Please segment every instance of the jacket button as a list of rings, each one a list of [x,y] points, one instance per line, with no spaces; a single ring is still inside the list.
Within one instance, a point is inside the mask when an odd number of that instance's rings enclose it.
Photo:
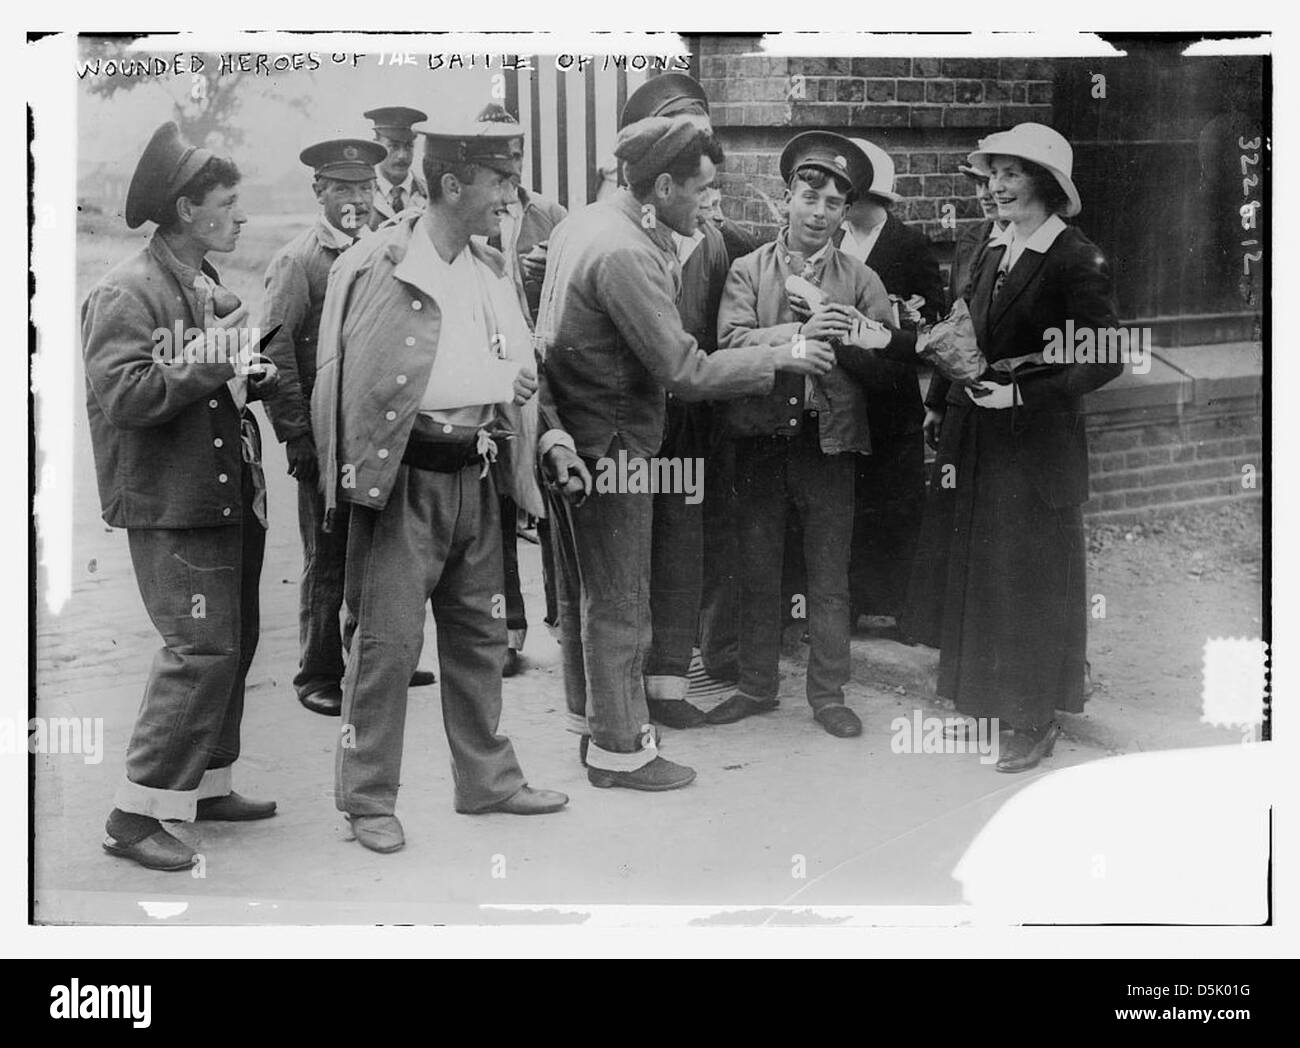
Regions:
[[[225,507],[222,511],[223,516],[230,516],[231,512],[231,507]]]
[[[218,400],[214,398],[209,401],[209,407],[214,409],[218,407]]]
[[[396,413],[393,409],[386,412],[385,416],[387,420],[392,421],[396,419]]]
[[[798,397],[791,397],[789,400],[789,405],[794,406],[798,404]]]
[[[388,449],[382,448],[377,451],[378,458],[382,459],[386,459],[389,455]]]
[[[218,481],[223,484],[228,482],[228,475],[224,473],[218,474]]]
[[[396,383],[399,385],[404,385],[407,381],[407,377],[400,374],[396,376]]]
[[[380,495],[380,490],[376,487],[372,487],[368,493],[369,497],[376,498]]]
[[[789,425],[792,427],[796,427],[798,424],[797,419],[791,418],[789,421]]]
[[[442,428],[444,433],[452,433],[454,427],[450,424],[444,424]]]
[[[410,347],[415,345],[415,338],[412,336],[407,336],[404,341],[406,346]]]
[[[811,410],[809,413],[811,417],[815,418],[818,416],[818,412],[815,410]]]
[[[223,440],[220,438],[215,438],[213,442],[213,446],[220,449],[223,445]]]
[[[422,302],[418,300],[413,300],[411,305],[413,310],[418,310],[422,309]]]

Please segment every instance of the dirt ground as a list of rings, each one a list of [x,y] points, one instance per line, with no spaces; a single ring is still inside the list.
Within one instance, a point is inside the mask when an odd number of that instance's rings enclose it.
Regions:
[[[1089,591],[1106,597],[1106,616],[1089,622],[1093,695],[1084,714],[1066,720],[1067,737],[1043,768],[1023,776],[999,776],[973,756],[891,752],[892,719],[942,710],[929,689],[936,653],[870,637],[855,636],[849,703],[865,720],[862,738],[833,740],[814,725],[802,697],[802,654],[797,644],[782,661],[782,706],[772,714],[723,728],[665,733],[665,754],[697,767],[700,779],[686,790],[657,797],[590,788],[577,762],[575,738],[562,729],[564,703],[558,648],[543,626],[538,548],[521,542],[521,566],[530,621],[527,673],[505,683],[503,730],[510,734],[531,782],[570,794],[568,810],[542,819],[458,816],[451,810],[448,759],[436,687],[411,692],[400,810],[409,848],[393,856],[375,856],[347,840],[332,800],[332,753],[338,723],[303,711],[289,686],[297,661],[296,583],[300,565],[293,483],[284,473],[284,456],[263,420],[271,522],[261,590],[263,631],[250,679],[237,790],[279,801],[277,818],[245,827],[187,825],[178,830],[208,858],[205,879],[146,871],[103,854],[98,845],[157,638],[136,593],[123,533],[106,528],[99,515],[77,355],[77,409],[73,414],[72,597],[57,613],[43,599],[44,571],[38,574],[36,678],[38,716],[101,716],[106,736],[102,763],[44,753],[36,758],[35,880],[39,921],[233,923],[509,922],[527,910],[534,920],[574,922],[612,904],[697,906],[715,922],[730,907],[788,908],[813,905],[960,908],[963,900],[952,869],[991,818],[1013,797],[1053,772],[1122,752],[1236,744],[1240,733],[1200,723],[1201,656],[1206,638],[1262,635],[1261,517],[1259,500],[1124,528],[1104,524],[1090,528]],[[236,255],[217,261],[226,283],[249,302],[257,302],[264,262],[306,219],[251,224]],[[84,222],[75,309],[93,280],[145,239],[118,235],[110,221],[93,216]],[[423,664],[437,666],[430,620]]]

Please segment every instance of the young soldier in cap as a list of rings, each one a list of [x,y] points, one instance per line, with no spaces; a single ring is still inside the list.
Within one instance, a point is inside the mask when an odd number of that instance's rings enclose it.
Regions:
[[[622,129],[614,153],[623,162],[629,187],[568,217],[552,237],[537,330],[544,354],[542,373],[543,450],[548,475],[561,491],[552,525],[561,555],[561,640],[570,728],[582,736],[580,747],[592,785],[657,791],[683,787],[694,779],[694,770],[660,758],[645,699],[643,663],[651,638],[650,579],[654,495],[637,485],[592,485],[591,473],[608,476],[608,464],[620,459],[648,464],[663,443],[666,389],[685,400],[761,394],[771,389],[777,370],[806,376],[830,368],[830,347],[810,340],[800,356],[789,339],[774,339],[760,351],[704,353],[682,326],[675,301],[682,277],[672,234],[693,235],[700,206],[723,154],[711,135],[689,116],[647,118]]]
[[[343,687],[343,726],[336,761],[336,802],[362,845],[380,852],[395,851],[405,840],[394,812],[400,776],[408,680],[422,650],[425,604],[431,604],[437,628],[444,724],[450,745],[457,811],[532,814],[556,811],[568,801],[562,793],[528,788],[509,740],[498,734],[506,629],[496,612],[503,585],[497,483],[530,513],[543,510],[534,477],[535,381],[531,336],[499,253],[470,238],[494,236],[514,188],[509,131],[478,123],[456,134],[427,131],[423,165],[432,196],[426,212],[408,211],[342,255],[332,273],[325,302],[312,411],[328,524],[340,500],[351,504],[345,586],[347,606],[357,617]]]
[[[873,453],[858,459],[853,544],[850,569],[851,621],[861,614],[891,616],[897,621],[902,612],[925,498],[925,473],[922,434],[923,410],[916,369],[909,363],[882,363],[880,379],[867,387],[867,409]],[[853,139],[872,164],[872,178],[855,188],[846,211],[840,250],[865,263],[878,276],[897,306],[904,324],[932,323],[943,313],[945,296],[937,259],[926,236],[901,222],[890,209],[902,199],[894,190],[894,163],[882,147],[865,139]]]
[[[523,129],[505,108],[497,103],[489,103],[478,115],[478,121],[514,128],[519,137],[510,140],[509,147],[516,171],[515,194],[502,218],[500,232],[487,242],[503,254],[508,272],[516,288],[522,309],[530,328],[534,325],[545,265],[547,247],[551,231],[568,214],[563,205],[522,187]],[[500,507],[502,542],[505,573],[508,647],[502,675],[512,677],[523,668],[522,652],[527,636],[527,617],[518,565],[518,506],[503,493]],[[543,516],[538,522],[538,535],[543,547],[544,586],[547,598],[547,621],[554,625],[559,619],[555,606],[553,567],[550,556],[549,523]]]
[[[665,430],[659,458],[704,462],[704,501],[687,502],[680,492],[662,492],[654,498],[650,592],[652,642],[644,664],[646,702],[652,722],[679,729],[704,725],[704,714],[687,700],[693,648],[699,638],[706,672],[730,680],[736,679],[734,617],[728,617],[722,598],[713,590],[715,615],[701,615],[705,565],[703,558],[705,515],[710,513],[715,530],[722,530],[728,522],[721,517],[731,476],[723,455],[727,448],[715,449],[711,405],[698,401],[688,402],[668,391]],[[670,231],[681,272],[677,310],[683,328],[706,354],[717,349],[717,313],[730,262],[723,233],[709,220],[706,206],[718,192],[710,185],[699,210],[696,227],[687,233]],[[649,79],[628,98],[620,118],[620,129],[649,117],[687,116],[709,131],[708,101],[700,84],[685,74],[673,73]],[[721,575],[727,564],[712,565]]]
[[[807,608],[810,649],[806,694],[819,725],[836,737],[859,735],[862,723],[844,703],[843,687],[850,674],[848,556],[852,525],[855,454],[871,451],[866,396],[861,377],[882,365],[870,351],[910,337],[881,326],[868,332],[862,317],[881,322],[892,316],[887,294],[877,275],[832,244],[853,186],[871,181],[871,161],[847,138],[827,132],[807,132],[793,138],[781,155],[780,170],[787,184],[788,223],[776,240],[732,265],[719,314],[719,345],[726,347],[762,346],[779,339],[822,339],[837,342],[837,366],[815,380],[784,376],[770,394],[733,401],[723,407],[727,427],[735,436],[741,555],[740,678],[737,692],[707,714],[711,723],[729,723],[778,706],[782,563],[788,505],[793,504],[802,522],[808,579]],[[787,287],[791,277],[805,280],[805,294]]]
[[[403,106],[391,106],[369,110],[362,115],[373,122],[375,141],[386,149],[386,155],[375,169],[375,187],[370,226],[374,228],[408,208],[423,209],[428,199],[428,186],[412,171],[415,136],[412,126],[429,118],[422,111]]]
[[[152,220],[158,227],[146,248],[113,268],[91,291],[81,311],[89,422],[104,520],[127,531],[131,560],[143,602],[165,642],[153,664],[128,749],[125,775],[107,823],[106,850],[153,869],[176,870],[192,866],[195,851],[164,829],[161,820],[250,820],[274,815],[275,803],[248,800],[232,791],[232,767],[239,754],[245,679],[258,639],[258,588],[265,538],[265,491],[257,456],[261,438],[246,401],[274,391],[274,370],[248,375],[223,332],[238,331],[247,314],[205,258],[211,252],[233,252],[245,217],[238,200],[239,172],[232,161],[186,144],[175,124],[166,123],[155,132],[133,173],[124,213],[130,229]],[[206,333],[158,360],[159,335],[201,327]]]
[[[369,226],[374,187],[374,166],[385,157],[382,145],[361,140],[343,139],[316,144],[301,152],[300,160],[313,170],[313,187],[321,209],[315,222],[276,253],[266,271],[262,331],[278,330],[265,349],[279,371],[279,390],[264,404],[280,442],[285,443],[290,475],[298,481],[298,515],[304,557],[299,606],[300,662],[293,684],[302,705],[311,711],[336,717],[340,711],[344,655],[339,623],[347,539],[346,516],[340,513],[332,533],[322,532],[323,508],[310,416],[310,401],[315,378],[318,331],[330,268]],[[433,684],[433,674],[417,671],[411,685]]]

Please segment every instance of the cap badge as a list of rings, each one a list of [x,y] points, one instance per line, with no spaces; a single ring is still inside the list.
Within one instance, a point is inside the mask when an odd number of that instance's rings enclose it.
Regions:
[[[847,162],[844,156],[840,155],[836,155],[833,160],[837,166],[841,168],[847,168]]]
[[[348,146],[344,148],[343,153],[346,160],[355,160],[359,157],[359,152],[355,146]]]

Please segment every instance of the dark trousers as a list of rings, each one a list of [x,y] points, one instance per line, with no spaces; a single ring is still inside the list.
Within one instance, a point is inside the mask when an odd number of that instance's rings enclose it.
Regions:
[[[231,793],[230,767],[239,756],[245,681],[259,637],[259,584],[266,534],[252,510],[252,481],[244,468],[239,522],[230,526],[183,529],[128,529],[128,546],[139,590],[149,616],[165,642],[154,658],[145,692],[128,747],[125,782],[114,801],[120,809],[163,819],[193,820],[197,799]]]
[[[451,753],[457,811],[476,812],[513,795],[525,782],[509,739],[497,733],[501,707],[501,675],[506,649],[506,622],[492,613],[503,584],[497,496],[492,478],[481,478],[477,464],[448,474],[401,465],[387,504],[382,510],[352,506],[346,572],[346,600],[356,620],[343,687],[342,730],[336,758],[336,807],[351,814],[393,814],[400,780],[408,684],[422,651],[426,603],[431,605],[437,630],[443,718]]]
[[[925,475],[923,435],[919,431],[873,438],[871,455],[857,456],[854,526],[850,570],[852,607],[855,614],[900,616],[903,611],[925,503]]]
[[[300,483],[298,487],[298,516],[303,555],[299,610],[300,665],[292,684],[300,697],[339,687],[344,673],[344,653],[340,623],[340,611],[343,601],[348,528],[347,505],[340,505],[336,511],[331,533],[323,532],[324,498],[316,483]]]
[[[651,686],[653,698],[685,698],[690,663],[698,632],[702,584],[704,502],[687,502],[684,492],[662,492],[654,496],[652,532],[650,598],[652,622],[652,644],[643,669],[647,678],[680,678],[676,681],[656,681]],[[666,436],[658,456],[703,462],[708,449],[708,406],[670,401],[666,417]]]
[[[507,619],[508,645],[511,649],[520,650],[524,645],[528,623],[522,591],[518,557],[518,506],[508,495],[501,495],[499,503],[500,527],[502,546],[505,602]]]
[[[653,496],[647,493],[594,493],[576,508],[548,491],[552,506],[551,529],[559,566],[557,592],[566,698],[571,730],[591,735],[593,745],[611,753],[634,753],[642,748],[642,733],[649,723],[643,680],[643,665],[651,642],[650,580]],[[596,460],[590,459],[587,466],[596,476]],[[617,456],[617,445],[609,454]]]
[[[559,623],[559,617],[557,591],[557,581],[558,571],[551,525],[551,517],[547,516],[537,520],[537,531],[542,561],[543,584],[546,608],[544,622],[549,626],[556,627]]]
[[[783,616],[781,579],[787,515],[792,508],[800,517],[808,582],[805,598],[810,644],[806,696],[814,710],[844,702],[843,687],[850,675],[850,642],[848,564],[853,512],[854,454],[826,455],[819,449],[815,419],[809,419],[800,434],[792,438],[762,437],[736,440],[736,461],[741,560],[740,620],[740,691],[756,698],[776,698],[779,687],[779,659]]]
[[[712,677],[723,680],[735,680],[738,674],[739,654],[739,552],[738,548],[735,479],[735,450],[733,441],[725,435],[714,434],[706,465],[703,513],[702,586],[699,619],[699,643],[704,670]]]

